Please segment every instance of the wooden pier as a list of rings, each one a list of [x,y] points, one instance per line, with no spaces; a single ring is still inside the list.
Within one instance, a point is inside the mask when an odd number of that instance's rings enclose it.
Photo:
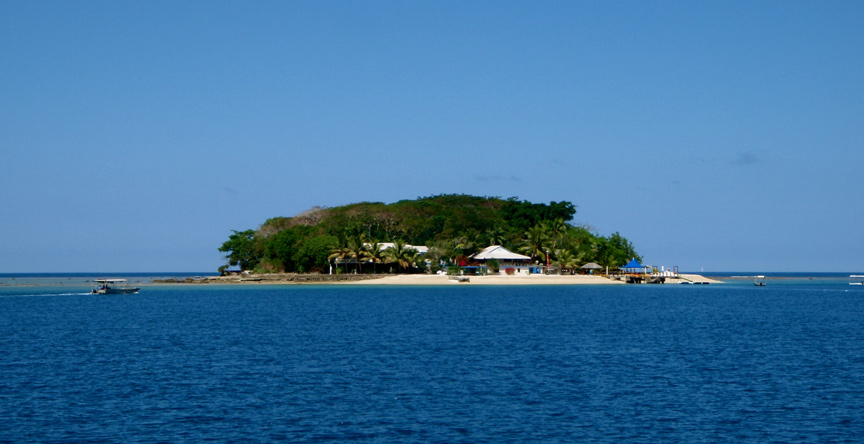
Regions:
[[[666,277],[664,276],[658,276],[635,274],[628,274],[620,276],[619,280],[623,280],[629,284],[661,284],[665,283]]]

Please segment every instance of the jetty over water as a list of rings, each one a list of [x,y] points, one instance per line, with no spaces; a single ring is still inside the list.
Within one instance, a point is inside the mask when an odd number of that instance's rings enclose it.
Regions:
[[[644,283],[649,284],[662,284],[666,282],[666,276],[656,276],[648,274],[627,274],[623,275],[623,279],[626,283],[631,284],[640,284]]]
[[[613,278],[617,280],[623,281],[629,284],[661,284],[665,283],[667,278],[678,278],[677,266],[672,270],[659,272],[655,272],[653,267],[641,264],[634,258],[628,263],[620,268],[620,274],[614,276]]]

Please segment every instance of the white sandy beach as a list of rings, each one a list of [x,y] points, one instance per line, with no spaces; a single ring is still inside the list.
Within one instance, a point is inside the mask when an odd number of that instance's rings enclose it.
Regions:
[[[339,285],[581,285],[627,285],[622,281],[609,279],[599,276],[579,275],[565,276],[551,275],[509,276],[503,275],[469,276],[469,282],[459,282],[451,279],[447,276],[441,275],[395,275],[377,279],[349,282],[340,282]],[[697,275],[678,275],[684,279],[693,282],[721,283],[722,282]],[[678,284],[682,279],[675,279],[667,278],[667,284]]]
[[[463,283],[444,275],[413,274],[409,275],[359,275],[349,276],[277,274],[266,274],[264,275],[232,276],[219,277],[214,276],[152,282],[135,285],[217,284],[230,285],[388,285],[417,286],[440,285],[625,285],[624,281],[607,278],[597,275],[521,275],[509,276],[505,275],[465,276],[469,279]],[[723,283],[719,281],[694,274],[679,274],[677,278],[666,277],[665,284],[692,283]]]

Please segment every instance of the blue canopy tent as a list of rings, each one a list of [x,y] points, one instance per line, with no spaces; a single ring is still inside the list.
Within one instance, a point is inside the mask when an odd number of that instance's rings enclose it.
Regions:
[[[634,258],[627,264],[621,267],[620,268],[622,272],[627,273],[648,273],[648,267],[641,264]]]

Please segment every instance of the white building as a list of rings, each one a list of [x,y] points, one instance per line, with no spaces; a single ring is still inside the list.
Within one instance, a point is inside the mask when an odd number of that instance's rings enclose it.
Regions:
[[[469,258],[477,262],[485,263],[490,260],[497,260],[500,274],[507,274],[507,269],[513,269],[514,274],[534,274],[543,272],[544,266],[531,263],[531,257],[512,252],[500,245],[492,245],[473,255]]]

